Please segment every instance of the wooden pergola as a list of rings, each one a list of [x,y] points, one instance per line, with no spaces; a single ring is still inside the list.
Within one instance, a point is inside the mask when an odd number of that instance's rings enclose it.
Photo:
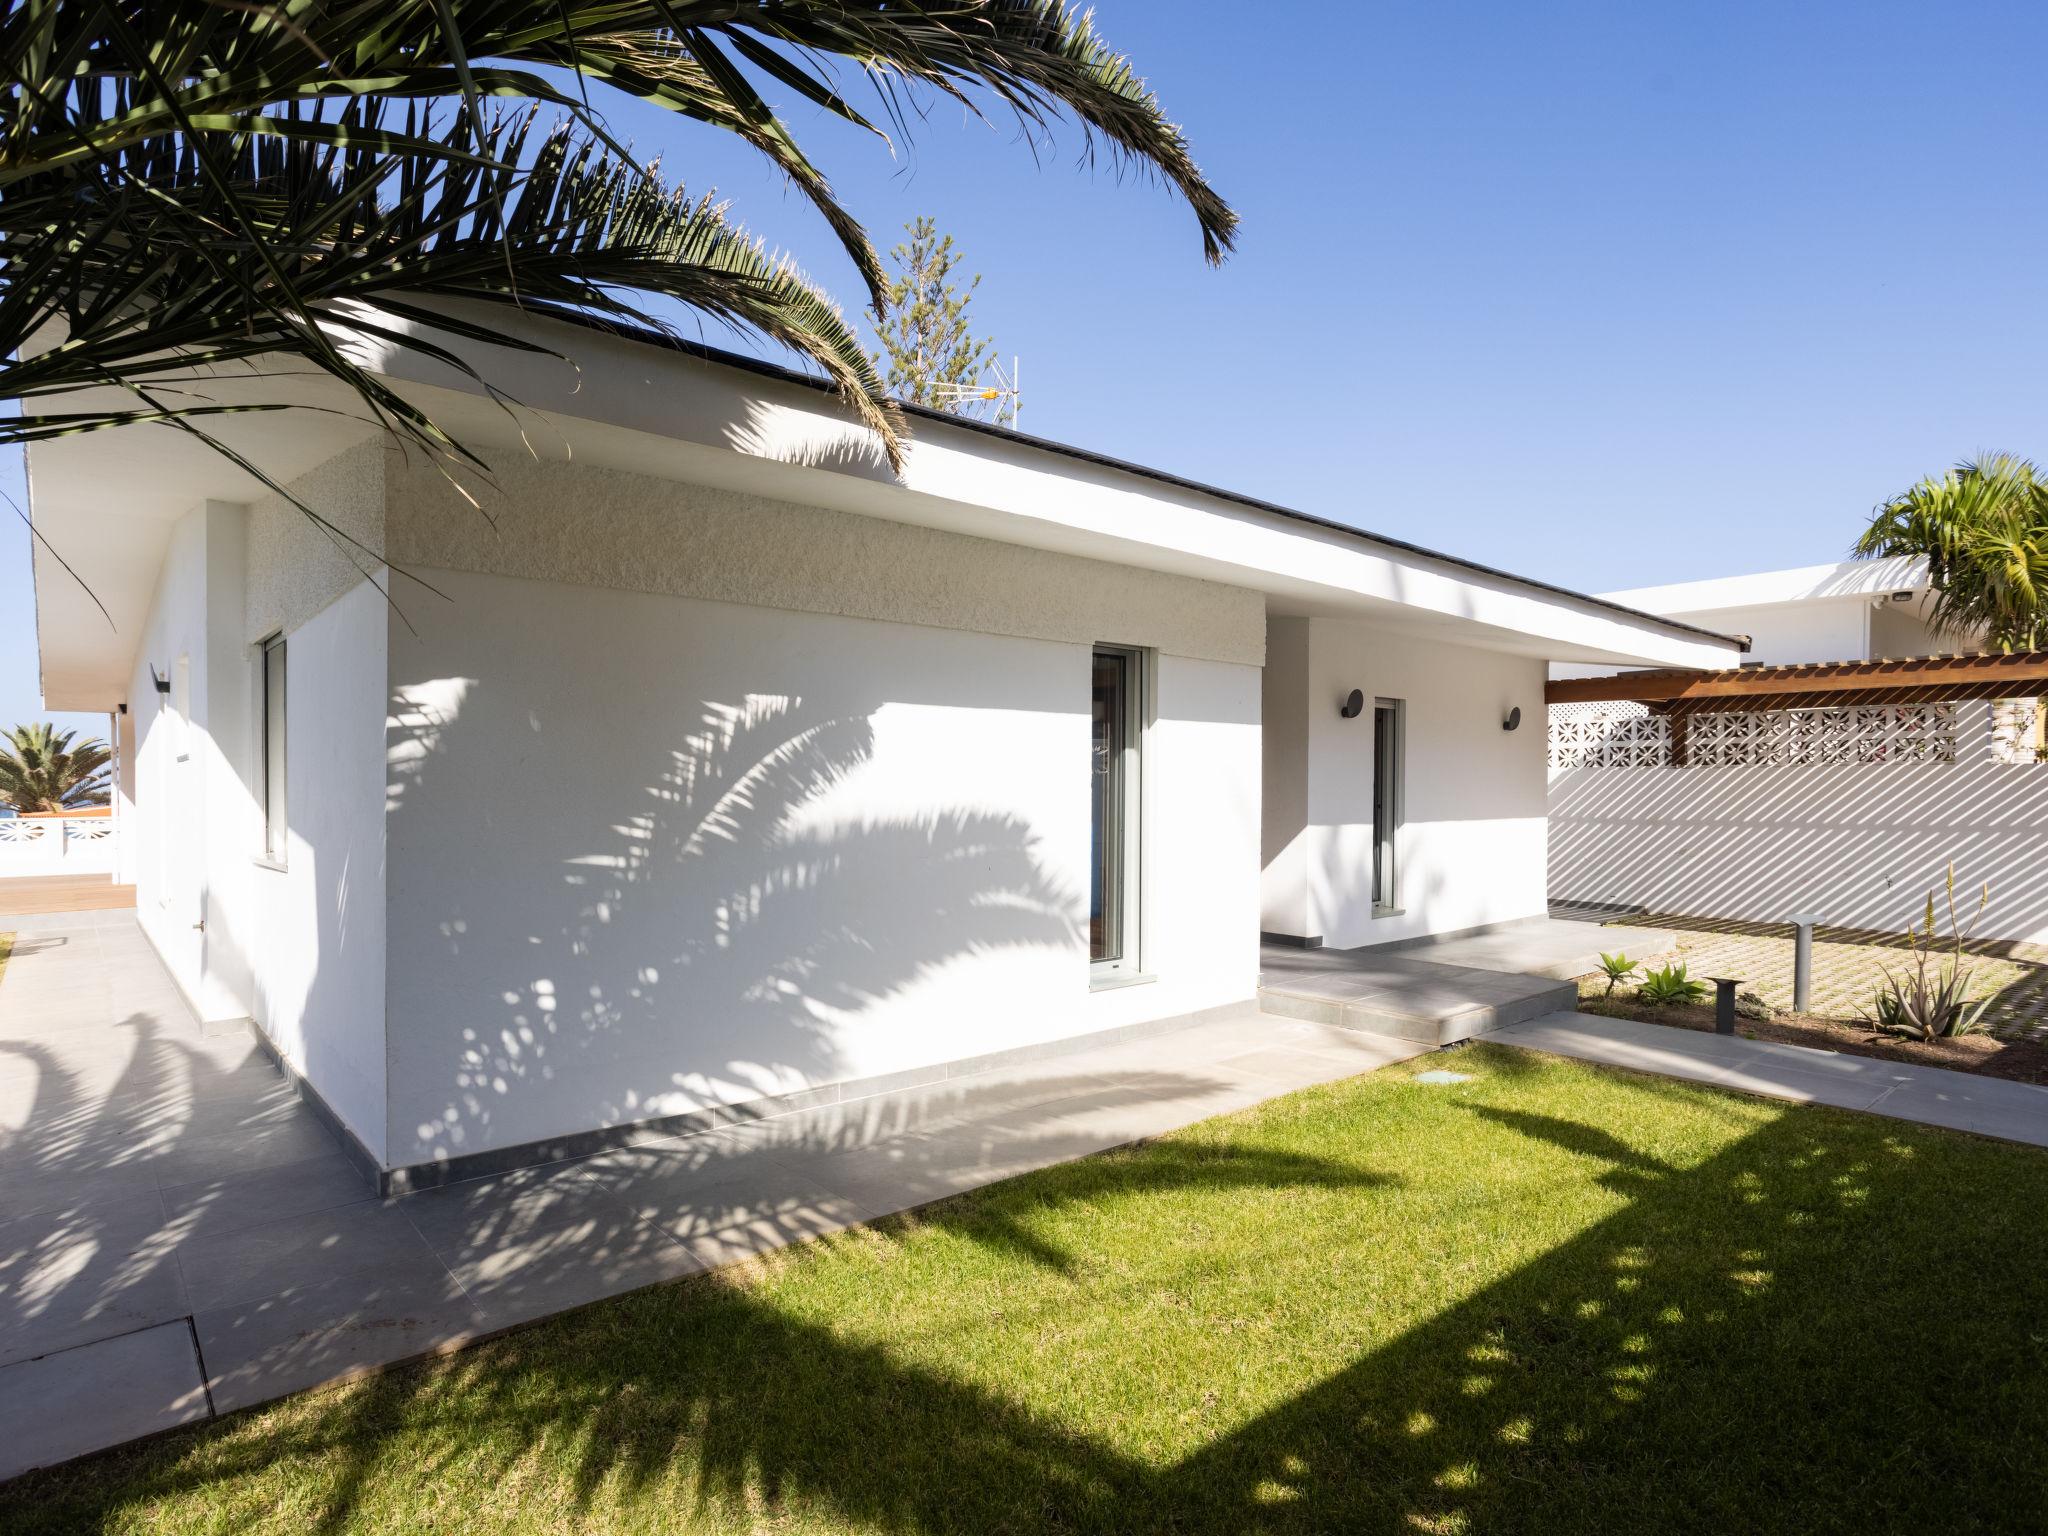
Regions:
[[[1866,661],[1743,667],[1713,671],[1643,670],[1593,677],[1550,680],[1546,686],[1546,704],[1640,701],[1660,714],[1940,702],[1974,699],[2024,698],[2048,694],[2048,651],[2001,654],[1962,654]]]
[[[2048,651],[2002,654],[1960,654],[1866,661],[1742,667],[1713,671],[1667,669],[1635,671],[1595,677],[1551,680],[1546,685],[1546,704],[1637,702],[1671,719],[1672,761],[1681,766],[1688,762],[1686,721],[1692,714],[1867,705],[1875,706],[2048,696]]]

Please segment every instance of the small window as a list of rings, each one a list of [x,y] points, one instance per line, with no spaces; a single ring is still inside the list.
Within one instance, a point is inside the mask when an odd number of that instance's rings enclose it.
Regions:
[[[285,638],[278,634],[262,644],[262,784],[265,819],[264,857],[273,863],[284,864],[287,848],[286,766],[286,717],[287,655]]]
[[[1373,718],[1372,806],[1373,838],[1371,898],[1375,914],[1391,914],[1400,911],[1398,847],[1403,808],[1403,702],[1379,698],[1375,703]]]
[[[1100,647],[1093,654],[1092,693],[1092,831],[1089,933],[1091,967],[1097,980],[1113,980],[1137,974],[1137,896],[1141,722],[1140,701],[1142,658],[1138,652]]]

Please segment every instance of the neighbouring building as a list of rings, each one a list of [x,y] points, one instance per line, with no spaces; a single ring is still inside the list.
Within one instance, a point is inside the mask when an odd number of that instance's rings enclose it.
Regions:
[[[947,1075],[974,1061],[1251,1006],[1262,937],[1352,947],[1482,927],[1546,910],[1544,687],[1547,665],[1721,667],[1741,654],[1727,637],[1082,451],[925,413],[900,474],[827,392],[798,374],[676,342],[532,320],[559,358],[499,353],[487,365],[516,408],[411,355],[387,359],[386,374],[493,465],[473,508],[440,470],[341,415],[222,416],[220,432],[282,480],[327,526],[178,435],[142,427],[31,448],[34,524],[112,613],[113,627],[39,545],[35,576],[47,706],[119,712],[123,855],[144,929],[205,1021],[249,1021],[389,1188],[553,1157],[736,1107],[804,1102]]]
[[[1600,594],[1609,601],[1748,639],[1747,665],[1771,665],[1917,656],[1976,649],[1969,637],[1942,634],[1928,622],[1931,594],[1926,560],[1915,557],[1893,557],[1785,569],[1744,576],[1704,579]],[[1588,675],[1590,668],[1561,663],[1554,676]]]

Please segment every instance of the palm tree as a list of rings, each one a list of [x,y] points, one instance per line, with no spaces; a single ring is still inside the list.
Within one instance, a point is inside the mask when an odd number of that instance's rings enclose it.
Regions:
[[[1011,112],[1032,135],[1067,117],[1114,157],[1156,174],[1191,204],[1210,261],[1229,251],[1236,222],[1141,79],[1063,0],[159,0],[16,0],[0,23],[9,86],[0,155],[0,399],[23,402],[22,414],[0,419],[0,443],[152,421],[194,434],[271,483],[208,430],[208,416],[288,407],[210,399],[210,382],[281,357],[340,380],[377,422],[445,459],[471,456],[361,361],[363,345],[408,351],[480,376],[452,342],[542,350],[469,313],[454,319],[435,300],[451,298],[647,323],[640,296],[659,294],[794,349],[820,366],[898,460],[901,426],[852,330],[824,293],[729,222],[723,204],[688,200],[614,140],[588,90],[592,83],[739,136],[777,166],[823,216],[881,311],[886,279],[869,240],[756,86],[780,87],[808,106],[889,137],[841,91],[835,59],[866,77],[890,129],[905,130],[921,91]],[[40,402],[97,386],[118,389],[120,401],[45,409]],[[530,110],[502,109],[504,97],[560,112],[564,126],[532,135]]]
[[[1859,559],[1908,554],[1926,558],[1935,599],[1929,618],[1939,631],[2002,651],[2036,650],[2048,641],[2048,482],[2030,461],[1999,453],[1961,463],[1938,479],[1930,477],[1878,506],[1853,551]]]
[[[54,813],[109,803],[111,751],[103,740],[89,739],[74,746],[75,732],[57,732],[49,723],[13,727],[5,736],[6,746],[0,746],[0,799],[22,814]]]

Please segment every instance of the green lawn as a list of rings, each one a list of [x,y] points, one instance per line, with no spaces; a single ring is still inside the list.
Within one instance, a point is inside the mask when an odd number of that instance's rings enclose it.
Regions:
[[[4,976],[5,969],[13,947],[14,935],[10,932],[0,932],[0,976]]]
[[[735,1273],[645,1292],[461,1354],[0,1488],[0,1529],[259,1532],[1042,1531],[2014,1531],[2048,1520],[2048,1154],[1841,1112],[1800,1109],[1483,1046],[1287,1097],[1139,1149],[1061,1167]],[[1424,1066],[1474,1073],[1457,1087],[1413,1083]]]

